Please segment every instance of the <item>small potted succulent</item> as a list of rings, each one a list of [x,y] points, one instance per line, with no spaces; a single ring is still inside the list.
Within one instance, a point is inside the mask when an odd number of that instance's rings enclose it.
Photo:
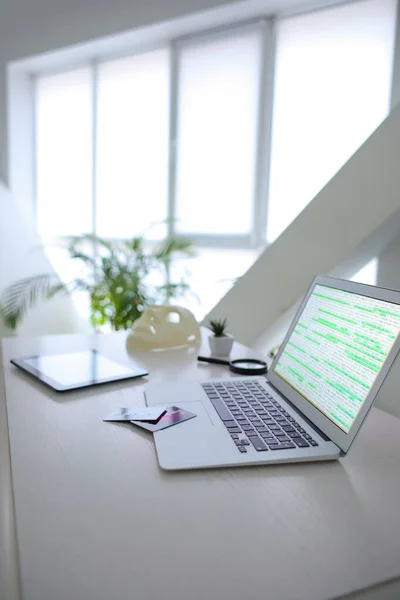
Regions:
[[[234,338],[228,333],[226,331],[227,319],[221,319],[219,320],[209,320],[209,327],[211,330],[213,335],[210,336],[209,339],[210,348],[212,353],[217,356],[227,356],[230,354],[234,340]]]

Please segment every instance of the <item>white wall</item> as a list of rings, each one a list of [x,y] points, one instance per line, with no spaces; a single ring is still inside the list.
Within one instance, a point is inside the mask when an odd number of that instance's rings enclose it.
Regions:
[[[393,241],[392,241],[384,251],[379,255],[379,264],[377,282],[378,286],[396,289],[400,290],[400,236]]]
[[[52,268],[41,246],[32,221],[22,213],[17,202],[0,182],[0,291],[17,279],[41,273],[52,273]],[[66,296],[43,304],[29,313],[29,317],[17,331],[24,334],[68,333],[88,331],[89,327],[78,315],[70,298]],[[0,318],[0,337],[12,334],[5,328]]]
[[[400,100],[400,9],[399,11],[400,4],[399,0],[398,0],[397,5],[396,34],[395,32],[395,48],[393,60],[393,74],[391,96],[391,106],[394,107]]]

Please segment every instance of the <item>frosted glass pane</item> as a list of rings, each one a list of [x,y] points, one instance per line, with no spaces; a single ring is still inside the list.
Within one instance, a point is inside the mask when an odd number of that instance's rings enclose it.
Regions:
[[[260,32],[256,30],[225,37],[199,41],[183,48],[180,57],[177,157],[177,229],[182,232],[203,233],[245,234],[250,232],[252,225],[256,147],[257,107],[260,54]]]
[[[271,243],[306,206],[367,138],[388,114],[396,11],[395,0],[366,0],[277,22],[277,48],[269,209],[268,239]]]
[[[167,215],[168,181],[169,76],[169,51],[163,49],[99,65],[98,78],[97,194],[97,232],[102,236],[121,238],[131,237],[142,232],[154,222],[165,220]],[[152,230],[153,235],[162,235],[165,227]]]
[[[37,218],[39,232],[44,235],[54,236],[61,235],[75,235],[90,231],[92,222],[92,107],[91,74],[88,68],[76,70],[52,76],[40,77],[37,81],[36,89],[37,167]]]

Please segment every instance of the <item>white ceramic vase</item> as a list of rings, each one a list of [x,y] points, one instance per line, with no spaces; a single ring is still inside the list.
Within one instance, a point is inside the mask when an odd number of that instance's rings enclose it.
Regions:
[[[230,334],[226,334],[219,337],[213,335],[209,337],[209,343],[212,354],[218,356],[228,356],[230,353],[233,345],[234,339]]]

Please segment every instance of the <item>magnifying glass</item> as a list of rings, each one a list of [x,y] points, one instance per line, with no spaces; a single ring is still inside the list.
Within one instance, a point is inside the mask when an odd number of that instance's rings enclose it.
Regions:
[[[198,356],[198,361],[229,366],[229,368],[232,372],[243,375],[261,375],[267,373],[268,367],[267,363],[261,360],[248,358],[236,359],[231,361],[210,357]]]

